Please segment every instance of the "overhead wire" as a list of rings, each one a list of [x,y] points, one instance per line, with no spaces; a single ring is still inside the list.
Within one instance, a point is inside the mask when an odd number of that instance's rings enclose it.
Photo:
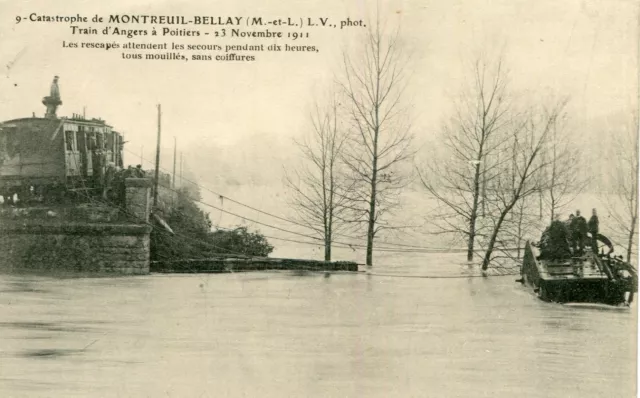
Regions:
[[[194,201],[203,205],[248,221],[284,232],[304,237],[322,242],[323,243],[317,243],[298,241],[264,235],[266,237],[274,239],[289,241],[300,243],[316,245],[320,246],[324,244],[324,239],[309,235],[289,230],[256,220],[228,211],[206,202],[194,199]],[[414,253],[443,253],[466,252],[466,249],[435,248],[415,249],[395,249],[389,245],[386,245],[375,249],[376,251],[385,252]],[[367,246],[358,244],[339,241],[333,241],[332,244],[342,248],[366,248]],[[179,192],[180,191],[167,187],[162,188],[175,192]]]
[[[90,189],[87,187],[84,179],[80,178],[83,188],[82,192],[87,199],[93,204],[97,203],[103,205],[115,206],[129,216],[133,216],[127,208],[112,202],[97,199],[91,196],[89,192]],[[186,239],[190,241],[203,244],[211,248],[223,250],[227,253],[241,256],[245,256],[245,254],[234,252],[212,243],[194,238],[186,235],[178,234],[174,232],[173,235],[179,238]],[[161,229],[152,223],[146,220],[140,220],[145,224],[156,230],[160,230],[161,232],[166,233],[165,229]],[[76,158],[74,155],[72,158],[77,169],[79,169]]]
[[[381,277],[406,278],[417,279],[458,279],[481,278],[486,278],[490,276],[492,277],[511,276],[520,275],[519,271],[516,273],[485,275],[407,275],[399,274],[377,273],[373,272],[371,273],[367,272],[366,275],[376,276]]]
[[[395,249],[383,246],[375,249],[377,251],[382,251],[410,253],[438,253],[459,252],[466,251],[466,249],[439,248],[429,248],[422,246],[404,244],[388,242],[383,242],[384,244],[410,248],[412,249]],[[243,216],[223,209],[202,201],[196,201],[199,203],[239,218],[285,232],[312,239],[319,241],[324,241],[323,239],[309,235],[289,230],[255,220]],[[239,205],[274,218],[307,228],[311,228],[310,227],[296,221],[281,217],[245,204],[216,192],[208,188],[187,179],[184,179],[197,186]],[[228,254],[242,256],[247,256],[246,254],[235,252],[212,243],[174,232],[173,236],[193,242],[200,243],[208,247],[218,249]],[[91,189],[86,186],[85,181],[81,176],[82,189],[80,194],[84,196],[93,204],[116,205],[112,202],[109,202],[95,198],[89,192]],[[324,243],[316,243],[277,237],[267,236],[271,239],[287,241],[321,247]],[[367,246],[337,241],[333,242],[343,248],[363,247]],[[468,277],[470,276],[406,276],[404,277],[449,278]],[[143,222],[154,230],[165,233],[165,230],[148,221]],[[127,208],[117,205],[116,206],[126,214],[131,215]],[[76,169],[80,170],[76,156],[72,156]],[[372,274],[370,275],[381,276],[396,276],[398,275]],[[355,239],[363,239],[346,235],[340,235]],[[218,229],[231,230],[231,229],[216,226]],[[174,192],[179,192],[174,189],[167,188]]]
[[[315,230],[314,228],[294,220],[276,215],[238,201],[213,190],[205,186],[183,177],[182,179],[219,197],[262,214],[309,229]],[[382,241],[381,243],[397,246],[404,247],[430,250],[431,248],[423,246],[387,241]],[[335,232],[333,235],[358,240],[365,240],[365,238]],[[141,160],[151,163],[151,161],[141,156]],[[164,168],[160,167],[160,169],[170,174],[170,171]],[[134,153],[126,149],[124,149],[128,152],[135,155]]]
[[[413,253],[442,253],[465,252],[467,249],[457,248],[438,248],[406,244],[387,241],[380,242],[383,246],[378,245],[376,251],[390,252]],[[323,238],[293,231],[249,218],[229,211],[201,200],[196,201],[201,204],[227,214],[261,225],[295,235],[319,241],[324,242]],[[229,201],[263,214],[270,216],[274,218],[307,228],[312,229],[311,227],[295,221],[255,208],[223,195],[204,186],[185,178],[183,179],[199,188],[204,189]],[[360,244],[338,241],[332,241],[332,244],[336,244],[341,245],[346,248],[365,248],[368,246]],[[352,239],[363,240],[365,239],[343,234],[335,233],[334,235],[346,237]],[[274,237],[269,238],[286,241],[292,241],[294,240]],[[401,247],[405,247],[408,249],[394,249],[394,246]],[[150,162],[148,159],[141,158],[143,161]],[[160,169],[166,172],[170,172],[162,167]],[[170,190],[177,191],[171,188],[163,187]],[[303,242],[307,245],[311,242]],[[130,153],[134,153],[128,150],[125,150]],[[301,243],[299,240],[295,243]]]
[[[367,275],[381,277],[406,278],[435,279],[460,279],[469,278],[486,277],[489,275],[408,275],[371,272],[366,272]],[[126,215],[133,216],[126,207],[119,205],[115,203],[94,197],[89,193],[90,189],[86,185],[85,180],[80,178],[83,188],[79,193],[87,199],[92,204],[105,205],[114,206],[125,213]],[[245,254],[231,251],[206,241],[199,240],[192,237],[180,234],[174,232],[172,235],[181,238],[186,239],[192,242],[197,242],[212,248],[221,249],[228,254],[244,257],[252,257]],[[187,270],[193,272],[199,272],[196,268],[188,265],[188,261],[209,261],[214,258],[204,258],[200,259],[181,259],[173,261],[181,263]],[[143,224],[150,226],[154,230],[166,233],[168,232],[148,221],[142,220]],[[501,276],[516,275],[520,273],[498,273],[490,276]],[[75,165],[78,169],[77,159],[73,155],[73,160]],[[161,256],[170,261],[174,259],[165,256]],[[310,267],[306,269],[301,270],[314,271]],[[293,241],[300,243],[310,243],[312,242]],[[363,273],[351,271],[346,273]],[[366,264],[358,263],[358,266]],[[220,228],[222,229],[231,230],[226,228]]]

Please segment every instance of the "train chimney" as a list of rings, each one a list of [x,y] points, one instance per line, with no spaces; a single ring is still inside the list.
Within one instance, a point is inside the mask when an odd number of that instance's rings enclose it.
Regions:
[[[55,76],[50,89],[50,95],[43,98],[42,102],[46,107],[45,118],[57,119],[56,111],[58,106],[62,105],[58,83],[58,76]]]

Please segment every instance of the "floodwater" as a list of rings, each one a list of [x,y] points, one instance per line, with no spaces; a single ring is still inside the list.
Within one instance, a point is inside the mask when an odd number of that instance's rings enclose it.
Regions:
[[[401,266],[375,266],[371,274],[269,272],[204,275],[155,275],[125,278],[61,278],[9,275],[0,276],[0,397],[550,397],[636,397],[636,309],[581,308],[541,302],[514,281],[518,277],[424,278],[419,276],[461,276],[475,273],[442,254]]]

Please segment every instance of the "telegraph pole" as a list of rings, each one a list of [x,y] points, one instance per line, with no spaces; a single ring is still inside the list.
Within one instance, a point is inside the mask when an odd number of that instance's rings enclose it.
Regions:
[[[156,160],[155,165],[155,185],[154,190],[153,205],[155,209],[157,206],[158,193],[159,179],[159,172],[160,154],[161,132],[161,105],[159,104],[157,105],[158,113],[157,140]]]
[[[183,186],[183,154],[181,150],[180,157],[180,188],[184,187]]]

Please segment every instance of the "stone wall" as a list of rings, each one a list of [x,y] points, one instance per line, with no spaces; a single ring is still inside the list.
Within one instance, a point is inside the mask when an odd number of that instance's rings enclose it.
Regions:
[[[130,178],[125,180],[126,202],[123,208],[97,203],[88,203],[63,207],[5,207],[0,212],[0,272],[35,271],[122,274],[149,274],[150,246],[150,233],[152,228],[149,221],[151,180],[143,178]]]
[[[11,224],[3,223],[0,228],[0,272],[28,271],[99,273],[130,274],[149,274],[149,235],[151,227],[147,225],[125,224],[73,224],[45,225]]]
[[[150,206],[151,208],[150,197],[152,182],[149,178],[128,178],[125,180],[126,198],[125,200],[126,204],[126,208],[129,215],[135,218],[139,221],[145,223],[149,221]]]

